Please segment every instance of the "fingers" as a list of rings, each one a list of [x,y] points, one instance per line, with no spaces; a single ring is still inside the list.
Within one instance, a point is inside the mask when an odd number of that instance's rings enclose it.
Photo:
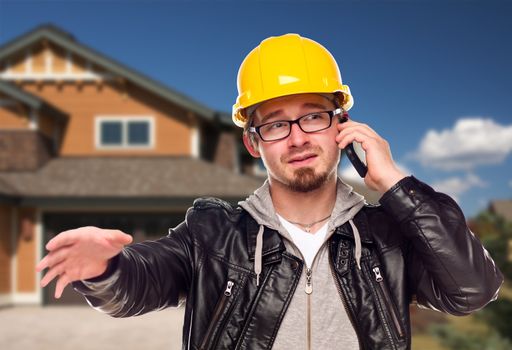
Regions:
[[[60,275],[64,272],[64,268],[65,268],[64,262],[61,262],[61,263],[57,265],[50,268],[43,278],[40,283],[41,287],[45,287],[56,277]]]
[[[77,234],[76,230],[70,230],[62,232],[55,237],[50,240],[46,245],[46,249],[50,251],[57,249],[61,247],[73,244],[75,242],[77,238]]]
[[[351,131],[341,136],[340,140],[338,143],[339,148],[343,149],[349,144],[355,141],[360,143],[365,152],[367,152],[372,143],[377,143],[377,139],[372,135],[363,132],[357,131]]]
[[[56,299],[59,299],[61,296],[66,286],[71,282],[65,273],[63,273],[59,278],[57,282],[54,295]]]
[[[48,266],[48,255],[46,255],[36,266],[36,272],[40,272],[41,271]]]
[[[71,282],[65,272],[65,268],[64,261],[56,266],[52,267],[47,273],[41,281],[41,287],[46,287],[55,277],[59,276],[56,284],[54,297],[59,300],[66,286]]]
[[[60,248],[60,249],[52,251],[41,260],[36,266],[36,271],[39,272],[48,267],[52,267],[56,265],[62,261],[68,256],[69,252],[69,248]]]
[[[357,131],[366,135],[369,137],[380,137],[374,130],[367,125],[366,124],[358,123],[351,121],[349,121],[349,122],[337,125],[339,131],[340,131],[336,138],[338,140],[348,133],[352,132]]]
[[[366,151],[369,143],[380,140],[381,138],[375,131],[368,126],[363,124],[350,121],[342,124],[338,124],[338,128],[340,131],[336,137],[336,141],[338,144],[339,148],[344,148],[350,143],[356,141],[362,144],[363,148]]]

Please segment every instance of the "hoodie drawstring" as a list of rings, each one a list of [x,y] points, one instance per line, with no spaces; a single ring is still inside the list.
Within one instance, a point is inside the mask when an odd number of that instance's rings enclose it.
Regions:
[[[355,257],[358,268],[361,270],[361,267],[360,262],[362,253],[361,242],[360,234],[355,224],[354,224],[352,219],[350,219],[349,222],[352,228],[354,236],[355,244]]]
[[[255,256],[254,271],[256,275],[256,283],[259,287],[259,280],[262,269],[262,259],[263,241],[264,225],[260,225],[256,238]],[[355,242],[355,258],[357,266],[361,271],[361,262],[362,248],[361,239],[359,231],[351,218],[349,222],[352,228]]]
[[[264,226],[260,225],[258,233],[256,239],[255,256],[254,271],[256,274],[256,281],[258,287],[259,285],[259,279],[262,269],[262,258],[263,240]]]

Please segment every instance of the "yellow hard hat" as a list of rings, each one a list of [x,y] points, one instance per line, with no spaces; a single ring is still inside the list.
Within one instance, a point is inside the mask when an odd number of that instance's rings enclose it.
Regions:
[[[264,40],[246,56],[239,69],[237,78],[238,96],[232,110],[232,117],[235,124],[240,127],[244,127],[247,120],[245,113],[246,108],[276,97],[302,93],[332,93],[340,97],[340,105],[347,111],[353,106],[353,98],[347,85],[343,85],[338,66],[334,58],[326,48],[314,41],[296,34],[287,34],[282,36],[270,37]]]

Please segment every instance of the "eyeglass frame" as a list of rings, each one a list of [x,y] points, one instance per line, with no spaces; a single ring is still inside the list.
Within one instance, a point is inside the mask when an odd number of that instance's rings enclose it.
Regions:
[[[313,133],[325,130],[332,126],[332,120],[334,116],[339,115],[344,113],[344,110],[341,108],[337,108],[333,110],[323,111],[318,111],[309,113],[292,120],[277,120],[259,125],[260,126],[252,126],[248,128],[248,132],[257,133],[260,138],[263,142],[272,142],[279,141],[285,139],[290,136],[293,124],[297,124],[300,130],[305,133],[310,134],[308,133]],[[324,128],[318,130],[312,131],[306,131],[302,128],[300,124],[300,120],[315,113],[328,113],[330,118],[329,119],[329,125]],[[277,139],[269,140],[265,140],[260,133],[260,128],[266,125],[272,124],[277,122],[283,122],[289,124],[288,134],[285,136]]]

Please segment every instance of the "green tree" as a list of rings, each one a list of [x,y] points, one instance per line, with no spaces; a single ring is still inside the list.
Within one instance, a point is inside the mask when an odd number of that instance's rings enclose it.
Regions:
[[[434,325],[430,330],[433,335],[438,338],[443,346],[455,350],[512,350],[512,300],[501,297],[499,299],[491,303],[475,314],[475,319],[486,324],[489,329],[488,332],[477,332],[469,334],[458,330],[451,325]],[[499,268],[504,275],[506,280],[512,279],[512,264],[510,242],[512,238],[512,224],[500,216],[487,210],[480,213],[469,222],[470,229],[477,234]]]
[[[512,222],[506,220],[501,216],[486,210],[477,215],[469,224],[470,228],[481,238],[482,242],[493,258],[495,262],[502,272],[506,279],[512,279],[512,262],[510,258],[512,252],[510,250],[510,241],[512,241]]]
[[[439,339],[442,346],[454,350],[512,350],[512,345],[508,339],[503,338],[497,332],[492,332],[489,334],[483,334],[475,333],[469,334],[465,332],[462,332],[451,325],[433,325],[430,330],[433,335]]]
[[[485,321],[487,325],[491,326],[502,336],[506,338],[510,341],[512,341],[512,301],[508,299],[503,299],[503,298],[491,303],[477,314],[477,318]]]

